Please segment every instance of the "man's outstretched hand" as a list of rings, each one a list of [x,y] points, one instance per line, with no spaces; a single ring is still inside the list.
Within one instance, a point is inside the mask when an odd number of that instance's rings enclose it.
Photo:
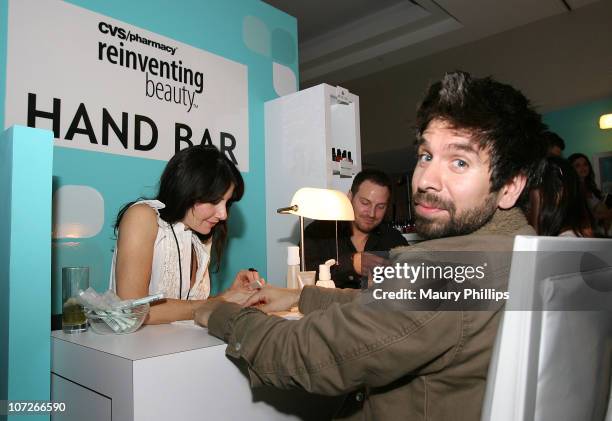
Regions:
[[[194,311],[194,322],[201,326],[207,328],[210,316],[215,309],[224,302],[234,302],[240,304],[245,307],[252,306],[257,308],[265,312],[286,311],[298,304],[301,290],[297,289],[290,289],[273,287],[269,285],[265,285],[262,289],[254,293],[238,289],[235,290],[231,289],[217,297],[212,298],[199,305]]]

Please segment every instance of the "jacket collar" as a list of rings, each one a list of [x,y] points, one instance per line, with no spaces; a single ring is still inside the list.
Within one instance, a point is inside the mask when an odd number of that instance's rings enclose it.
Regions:
[[[497,209],[490,221],[478,229],[473,234],[477,235],[498,234],[513,234],[520,229],[525,227],[528,223],[523,211],[516,207],[506,210]]]

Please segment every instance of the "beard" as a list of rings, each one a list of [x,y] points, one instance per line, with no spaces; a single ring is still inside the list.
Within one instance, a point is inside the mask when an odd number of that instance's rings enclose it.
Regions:
[[[413,197],[413,204],[417,201],[426,203],[431,206],[448,211],[450,218],[446,221],[440,221],[428,218],[415,213],[415,220],[416,230],[419,235],[427,239],[432,239],[455,236],[466,235],[475,231],[490,221],[497,210],[496,196],[493,192],[489,194],[482,205],[468,209],[458,214],[455,205],[452,201],[445,200],[431,193],[416,192]]]

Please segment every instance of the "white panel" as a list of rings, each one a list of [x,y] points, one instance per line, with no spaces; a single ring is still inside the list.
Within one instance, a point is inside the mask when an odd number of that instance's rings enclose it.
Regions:
[[[575,238],[516,236],[508,289],[510,296],[501,321],[490,364],[481,421],[486,421],[599,420],[609,399],[611,321],[609,311],[577,311],[560,309],[581,309],[580,304],[589,303],[594,309],[609,308],[610,292],[595,290],[584,281],[587,276],[591,279],[594,273],[599,273],[600,285],[610,278],[612,240]],[[553,293],[549,293],[552,280],[560,281]],[[544,252],[555,257],[554,261],[543,257],[537,252]],[[523,310],[540,308],[545,311]],[[553,253],[572,252],[558,255]]]
[[[51,420],[56,421],[111,421],[111,410],[112,406],[111,399],[108,398],[67,380],[52,373],[51,378],[51,402],[71,402],[67,406],[65,412],[55,412],[51,413]]]
[[[276,92],[279,96],[284,96],[296,92],[297,88],[297,82],[296,77],[292,69],[279,63],[273,62],[273,85]]]
[[[271,38],[269,29],[265,23],[260,19],[254,16],[245,16],[243,20],[243,30],[242,35],[244,44],[251,50],[269,58],[271,49]]]
[[[213,144],[220,146],[222,142],[231,148],[232,136],[235,140],[234,155],[241,171],[249,171],[248,90],[248,69],[245,65],[133,25],[60,1],[18,0],[9,2],[8,26],[5,128],[15,124],[27,125],[29,93],[36,94],[35,109],[46,112],[53,111],[54,97],[61,101],[61,106],[56,109],[56,119],[61,123],[56,146],[160,160],[167,160],[174,155],[177,142],[181,149],[189,145],[181,138],[189,138],[193,144],[199,144],[207,130]],[[105,108],[117,125],[122,128],[122,114],[127,115],[126,148],[111,127],[105,143],[103,137],[103,112]],[[90,120],[91,128],[88,134],[76,133],[72,139],[65,138],[74,119],[82,131]],[[51,119],[38,117],[35,122],[37,128],[52,128]],[[136,142],[136,127],[141,127],[140,148]],[[153,141],[153,132],[157,132],[157,142]]]
[[[53,212],[54,216],[53,227],[53,238],[88,238],[97,235],[100,231],[104,223],[104,200],[101,194],[95,189],[89,186],[81,185],[65,185],[57,189],[53,196],[52,202],[54,207]]]
[[[331,157],[332,147],[340,147],[352,151],[355,167],[357,171],[361,168],[361,151],[359,121],[359,98],[349,93],[347,97],[353,102],[349,105],[336,105],[335,93],[336,88],[323,84],[269,101],[265,103],[266,137],[266,187],[267,265],[268,281],[276,285],[285,285],[286,270],[287,246],[299,244],[299,223],[297,217],[290,215],[278,215],[276,209],[288,206],[295,191],[302,187],[333,188],[347,192],[352,182],[352,178],[341,179],[332,175]]]
[[[296,190],[302,187],[326,187],[326,171],[325,162],[326,152],[325,140],[328,136],[329,130],[325,121],[325,109],[326,105],[323,84],[315,87],[270,101],[265,103],[266,170],[267,269],[268,282],[281,286],[285,285],[287,250],[287,246],[299,244],[299,227],[298,218],[294,216],[277,214],[276,209],[287,206]]]
[[[68,337],[62,331],[52,333],[51,350],[51,368],[52,372],[105,396],[111,397],[113,402],[112,407],[113,419],[129,420],[133,411],[132,368],[131,361],[106,352],[102,352],[93,348],[79,345],[66,340],[59,339],[56,337]],[[85,332],[81,334],[73,334],[74,339],[91,337],[110,338],[113,336],[97,335],[91,332]]]
[[[299,420],[296,416],[282,413],[262,401],[254,401],[248,380],[240,371],[225,355],[225,344],[184,353],[172,354],[160,357],[136,361],[134,365],[134,421],[161,421],[166,420],[199,421],[203,419],[216,420],[237,420],[246,419],[250,421]]]

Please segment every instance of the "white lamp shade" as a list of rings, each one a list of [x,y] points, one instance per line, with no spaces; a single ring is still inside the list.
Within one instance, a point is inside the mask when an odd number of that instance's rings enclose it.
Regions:
[[[612,129],[612,114],[605,114],[600,117],[599,121],[599,125],[600,129]]]
[[[291,202],[291,206],[297,206],[297,210],[289,210],[288,213],[312,219],[321,220],[345,220],[350,221],[354,220],[354,212],[350,201],[345,193],[335,190],[328,189],[310,188],[306,187],[298,190],[294,195]]]

